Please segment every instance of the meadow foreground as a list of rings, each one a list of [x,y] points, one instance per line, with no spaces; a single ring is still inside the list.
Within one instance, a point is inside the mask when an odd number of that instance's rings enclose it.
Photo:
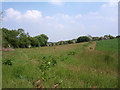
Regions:
[[[2,82],[3,88],[117,88],[118,86],[118,72],[117,74],[118,68],[117,70],[118,62],[118,40],[116,39],[112,39],[110,40],[106,40],[94,42],[89,42],[72,44],[56,46],[45,47],[33,48],[16,49],[12,51],[3,51],[3,55],[2,74]]]

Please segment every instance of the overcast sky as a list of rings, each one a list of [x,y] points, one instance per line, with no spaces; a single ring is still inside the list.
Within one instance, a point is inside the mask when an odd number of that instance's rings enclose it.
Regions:
[[[86,35],[99,36],[103,36],[106,34],[110,34],[115,36],[118,35],[118,8],[117,3],[109,2],[63,2],[56,2],[58,3],[50,2],[34,2],[36,3],[30,2],[5,2],[3,4],[2,2],[3,17],[2,27],[4,27],[10,29],[15,29],[22,28],[26,31],[24,32],[29,32],[30,36],[35,36],[41,34],[46,34],[49,38],[48,42],[49,41],[54,42],[62,40],[68,40],[72,39],[77,38],[80,36]]]

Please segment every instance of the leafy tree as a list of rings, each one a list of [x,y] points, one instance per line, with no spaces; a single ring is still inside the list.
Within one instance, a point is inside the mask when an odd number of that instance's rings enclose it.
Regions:
[[[20,37],[19,38],[19,47],[22,48],[28,48],[28,47],[30,44],[31,43],[29,39],[25,33],[21,33]]]
[[[39,40],[40,44],[40,46],[46,46],[47,44],[48,37],[44,34],[42,34],[35,37],[36,38]]]
[[[94,41],[96,41],[100,38],[98,37],[92,37],[93,42]]]
[[[117,36],[116,37],[116,38],[120,38],[120,35],[119,35]]]
[[[30,39],[32,47],[39,47],[40,45],[40,43],[38,39],[33,37],[34,38],[30,37],[32,38]]]
[[[22,48],[28,48],[31,43],[30,38],[29,40],[30,36],[28,32],[26,34],[23,29],[19,28],[21,29],[18,29],[19,35],[18,34],[19,47]]]
[[[3,36],[3,40],[6,39],[5,43],[6,43],[6,41],[12,46],[15,48],[19,47],[18,46],[18,40],[17,35],[18,37],[19,33],[17,30],[9,30],[5,28],[2,28]],[[5,46],[6,46],[7,45],[5,45]]]
[[[82,36],[77,39],[77,43],[83,42],[87,42],[91,40],[86,36]]]
[[[66,41],[69,43],[67,44],[72,44],[74,42],[71,40]]]
[[[110,40],[111,39],[114,39],[115,37],[111,35],[109,35]]]
[[[39,35],[35,37],[30,37],[29,33],[27,32],[26,34],[23,29],[19,28],[21,29],[15,30],[9,30],[5,28],[2,28],[2,35],[3,43],[2,41],[3,47],[7,47],[11,46],[15,48],[19,48],[17,47],[24,48],[28,48],[29,46],[36,47],[42,46],[46,46],[47,44],[48,37],[44,34]]]

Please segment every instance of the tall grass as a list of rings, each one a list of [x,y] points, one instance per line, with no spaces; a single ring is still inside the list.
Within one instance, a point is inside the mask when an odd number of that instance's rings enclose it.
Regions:
[[[118,52],[118,39],[111,39],[109,40],[102,40],[97,42],[96,46],[96,50],[103,51],[114,52]]]
[[[58,88],[94,88],[92,87],[101,88],[116,88],[118,84],[117,79],[117,52],[113,53],[107,53],[105,52],[99,53],[95,51],[89,51],[87,47],[91,44],[93,43],[91,42],[89,43],[83,43],[58,46],[50,47],[45,47],[26,49],[17,49],[13,51],[3,51],[3,61],[8,59],[13,60],[13,61],[12,65],[3,64],[3,81],[2,79],[3,84],[3,88],[37,88],[38,86],[48,88],[55,88],[55,86]],[[36,85],[36,83],[39,79],[40,81],[38,85]],[[97,43],[101,44],[98,42],[97,42]],[[95,47],[98,48],[98,46]]]

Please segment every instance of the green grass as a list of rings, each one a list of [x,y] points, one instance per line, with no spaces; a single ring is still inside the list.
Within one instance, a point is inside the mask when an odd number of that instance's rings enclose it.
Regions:
[[[118,84],[117,75],[117,52],[112,53],[111,50],[108,52],[101,51],[101,53],[100,53],[96,51],[92,51],[88,50],[88,46],[94,42],[86,43],[87,42],[83,43],[75,44],[56,46],[50,47],[45,47],[26,49],[16,49],[13,51],[3,51],[3,62],[8,60],[12,60],[12,65],[8,65],[3,63],[2,70],[2,76],[3,88],[37,88],[36,81],[40,80],[40,82],[38,86],[48,88],[54,88],[55,83],[60,88],[90,88],[94,87],[99,88],[116,88]],[[99,44],[104,42],[100,41],[96,43]],[[102,49],[105,46],[101,46]],[[108,50],[111,49],[110,47]],[[54,65],[52,64],[57,63]],[[98,48],[98,46],[95,47]]]
[[[108,51],[113,52],[118,52],[118,39],[112,39],[108,40],[102,40],[97,42],[96,46],[96,50],[102,51],[106,51],[110,52]]]

